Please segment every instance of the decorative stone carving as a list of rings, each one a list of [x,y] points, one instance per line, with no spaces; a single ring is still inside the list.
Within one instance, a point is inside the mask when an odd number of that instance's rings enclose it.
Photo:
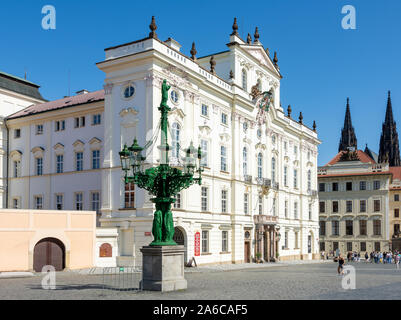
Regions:
[[[106,95],[110,95],[112,92],[113,86],[115,86],[111,83],[107,83],[103,86],[104,88],[104,90]]]

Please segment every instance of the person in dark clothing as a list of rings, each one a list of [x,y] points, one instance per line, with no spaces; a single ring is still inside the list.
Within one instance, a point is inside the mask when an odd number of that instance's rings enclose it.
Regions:
[[[345,262],[344,258],[341,255],[341,253],[338,258],[339,265],[338,266],[338,274],[341,274],[342,276],[343,272],[343,266]]]

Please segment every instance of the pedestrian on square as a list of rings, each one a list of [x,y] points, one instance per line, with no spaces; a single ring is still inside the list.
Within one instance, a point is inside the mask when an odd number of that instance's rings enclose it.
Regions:
[[[397,254],[395,257],[396,262],[395,260],[396,268],[399,269],[400,260],[401,258],[401,254]]]
[[[339,265],[338,266],[338,274],[341,275],[343,274],[343,266],[345,262],[344,258],[341,255],[341,253],[338,258]]]
[[[368,263],[369,261],[369,256],[367,252],[365,252],[365,263]]]

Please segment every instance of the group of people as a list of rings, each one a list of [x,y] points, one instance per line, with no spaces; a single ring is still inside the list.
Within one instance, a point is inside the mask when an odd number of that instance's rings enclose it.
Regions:
[[[366,251],[364,255],[365,263],[374,263],[378,264],[381,263],[386,264],[390,264],[394,263],[398,270],[400,265],[401,259],[401,251],[395,250],[394,252],[388,251],[390,252],[371,252],[369,255]],[[334,258],[334,262],[338,262],[338,269],[337,267],[338,274],[343,274],[343,267],[345,263],[345,258],[341,254],[337,252],[337,254]],[[360,262],[361,258],[360,252],[348,252],[346,257],[349,262]],[[329,259],[329,254],[322,253],[322,259]]]

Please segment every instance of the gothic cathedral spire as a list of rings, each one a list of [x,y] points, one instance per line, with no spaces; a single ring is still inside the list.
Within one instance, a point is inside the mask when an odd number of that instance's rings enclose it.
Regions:
[[[347,102],[346,111],[345,115],[344,126],[341,133],[341,137],[339,147],[339,152],[343,151],[347,151],[351,147],[355,148],[356,151],[357,149],[357,141],[353,126],[352,125],[350,109],[349,102],[349,98],[347,98]]]
[[[378,159],[379,163],[388,162],[390,166],[400,166],[401,164],[400,158],[399,143],[398,135],[396,127],[396,123],[393,118],[392,105],[390,91],[388,93],[387,107],[386,111],[385,120],[382,126],[382,132],[380,142],[379,158]]]

